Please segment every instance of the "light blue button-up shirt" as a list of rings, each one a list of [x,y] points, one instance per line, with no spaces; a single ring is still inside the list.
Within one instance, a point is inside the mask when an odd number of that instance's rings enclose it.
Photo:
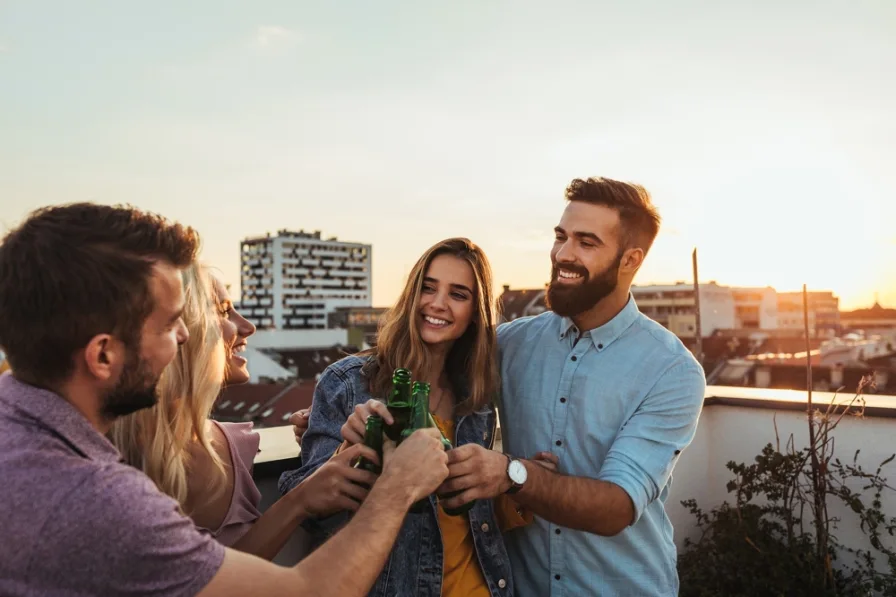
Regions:
[[[607,324],[581,335],[572,322],[551,312],[502,324],[498,330],[502,378],[502,395],[499,403],[504,451],[517,457],[530,458],[539,451],[550,450],[559,456],[559,473],[616,483],[629,494],[634,505],[636,521],[613,538],[560,527],[537,517],[534,523],[505,535],[519,597],[571,596],[676,596],[679,587],[672,526],[664,510],[674,464],[694,436],[704,397],[705,379],[702,367],[672,333],[640,313],[631,295],[625,308]]]

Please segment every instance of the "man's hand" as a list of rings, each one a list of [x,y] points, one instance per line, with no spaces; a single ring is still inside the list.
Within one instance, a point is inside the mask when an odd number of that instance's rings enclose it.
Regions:
[[[308,409],[301,409],[295,412],[289,417],[288,422],[289,424],[293,425],[293,428],[297,444],[301,445],[301,441],[304,434],[307,430],[309,426],[310,408]]]
[[[351,463],[361,456],[379,465],[380,461],[376,451],[362,444],[357,444],[334,456],[289,493],[297,492],[294,497],[308,515],[320,517],[329,515],[343,510],[356,511],[367,495],[369,490],[360,484],[371,487],[377,479],[377,475],[362,469],[354,469]]]
[[[341,432],[344,439],[350,444],[358,444],[363,442],[366,427],[367,419],[371,414],[376,414],[382,417],[386,425],[394,424],[394,420],[388,409],[384,403],[375,399],[372,399],[363,404],[356,405],[353,412],[342,427]]]
[[[443,502],[443,506],[447,509],[459,507],[476,499],[489,499],[505,493],[511,486],[511,481],[507,473],[508,461],[507,456],[499,452],[485,448],[477,444],[465,444],[448,452],[449,460],[449,479],[438,490],[439,496],[458,491],[463,493]]]
[[[415,502],[428,496],[435,491],[448,475],[448,456],[440,440],[441,434],[437,428],[416,430],[396,448],[394,443],[385,438],[383,447],[384,457],[383,471],[377,485],[388,488],[388,491],[403,494],[408,500],[408,507]]]
[[[456,508],[475,499],[491,499],[506,492],[512,484],[507,472],[509,461],[506,455],[483,447],[477,444],[466,444],[449,452],[449,478],[438,490],[439,495],[443,495],[458,491],[463,492],[443,502],[445,508]],[[550,471],[556,472],[559,464],[558,457],[550,452],[539,452],[532,461]]]

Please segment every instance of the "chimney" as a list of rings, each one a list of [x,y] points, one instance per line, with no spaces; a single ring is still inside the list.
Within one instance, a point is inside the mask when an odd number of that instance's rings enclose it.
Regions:
[[[506,284],[504,284],[503,287],[503,292],[506,293],[510,291],[510,285]]]

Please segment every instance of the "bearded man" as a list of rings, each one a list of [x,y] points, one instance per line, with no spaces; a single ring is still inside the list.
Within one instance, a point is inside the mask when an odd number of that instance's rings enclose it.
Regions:
[[[551,252],[552,274],[546,297],[550,311],[504,324],[498,329],[502,383],[499,408],[505,454],[468,443],[449,452],[449,477],[438,493],[461,491],[445,507],[507,493],[536,516],[534,524],[513,530],[505,536],[519,596],[604,595],[676,596],[679,588],[672,526],[665,511],[673,467],[694,436],[705,395],[704,370],[675,335],[639,312],[629,289],[657,234],[661,220],[646,190],[638,185],[603,178],[575,179],[566,190],[567,205],[555,230],[555,241]],[[545,449],[559,457],[557,472],[536,464],[534,459]]]

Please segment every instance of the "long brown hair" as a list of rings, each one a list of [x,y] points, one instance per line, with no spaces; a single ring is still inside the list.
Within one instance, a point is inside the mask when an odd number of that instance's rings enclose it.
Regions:
[[[456,397],[465,397],[455,408],[460,415],[480,410],[495,398],[499,381],[496,356],[496,331],[497,309],[492,288],[492,274],[490,265],[483,251],[467,238],[451,238],[435,244],[422,255],[410,272],[403,291],[393,307],[384,314],[379,327],[376,347],[362,354],[374,355],[375,359],[369,370],[371,392],[374,396],[384,398],[390,390],[393,371],[399,367],[408,368],[414,373],[425,370],[429,367],[430,352],[421,338],[417,313],[425,275],[432,261],[438,256],[448,254],[464,260],[470,264],[475,280],[474,298],[476,309],[469,327],[453,345],[448,355],[445,367]]]

